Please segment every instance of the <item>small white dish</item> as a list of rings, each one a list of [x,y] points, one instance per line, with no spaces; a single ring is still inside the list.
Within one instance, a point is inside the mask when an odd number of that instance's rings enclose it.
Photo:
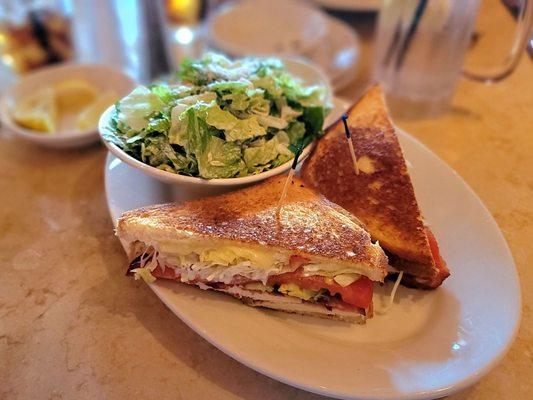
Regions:
[[[98,141],[99,136],[96,128],[83,131],[78,131],[64,127],[56,132],[51,133],[39,132],[19,126],[11,117],[11,109],[19,99],[35,90],[68,79],[81,78],[87,81],[99,91],[113,90],[118,96],[122,97],[131,91],[135,86],[134,80],[127,75],[114,68],[102,65],[80,64],[66,64],[44,68],[34,73],[26,75],[7,90],[0,99],[0,119],[5,127],[15,135],[26,141],[51,148],[71,148],[84,146]]]
[[[410,172],[420,205],[437,238],[453,275],[436,291],[422,291],[400,287],[393,308],[385,315],[377,314],[363,326],[299,316],[248,307],[228,296],[169,281],[159,280],[149,286],[175,315],[210,343],[245,365],[276,380],[313,392],[342,399],[427,399],[440,398],[464,389],[480,379],[501,360],[513,342],[519,326],[521,308],[520,287],[514,263],[504,238],[495,221],[471,188],[447,165],[416,139],[400,131],[399,137],[405,155],[412,165]],[[105,167],[105,183],[107,200],[111,218],[115,221],[124,211],[143,206],[168,202],[176,199],[164,184],[127,165],[110,154]],[[375,311],[382,306],[390,285],[376,290]],[[228,371],[227,381],[239,375]],[[186,199],[185,188],[178,188]]]
[[[307,52],[326,32],[326,16],[320,9],[309,3],[298,0],[245,0],[233,3],[214,14],[207,22],[207,33],[210,43],[216,48],[232,56],[264,55],[298,55]]]
[[[268,178],[288,171],[291,167],[293,161],[291,160],[277,167],[255,175],[236,178],[207,179],[182,175],[161,170],[144,163],[129,155],[116,145],[106,141],[102,136],[102,140],[111,153],[127,164],[140,170],[144,173],[165,183],[178,186],[182,189],[186,189],[190,196],[204,196],[217,194],[247,186]],[[300,78],[305,85],[323,85],[327,91],[326,98],[333,103],[334,108],[325,120],[324,128],[336,121],[340,116],[343,107],[336,107],[331,95],[331,90],[327,78],[317,68],[306,62],[295,59],[283,59],[285,66],[290,73]],[[114,106],[110,106],[102,115],[99,122],[99,130],[101,137],[109,128],[111,118],[115,110]],[[299,161],[304,160],[309,154],[315,144],[311,143],[303,149]]]

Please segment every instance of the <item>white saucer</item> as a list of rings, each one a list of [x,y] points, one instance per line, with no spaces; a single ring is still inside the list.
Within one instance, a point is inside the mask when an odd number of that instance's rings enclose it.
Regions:
[[[422,144],[406,133],[400,131],[399,138],[405,155],[412,165],[410,170],[418,199],[425,216],[437,238],[452,273],[441,288],[434,291],[419,291],[403,287],[399,289],[395,305],[385,316],[377,314],[363,326],[292,315],[248,307],[231,297],[172,282],[160,280],[150,286],[156,295],[181,319],[206,340],[240,362],[274,379],[312,392],[344,399],[430,399],[449,395],[475,383],[500,361],[511,345],[518,329],[521,309],[520,287],[515,267],[507,245],[495,221],[476,195],[454,171]],[[171,201],[173,197],[169,187],[120,161],[108,154],[105,170],[106,195],[111,217],[114,221],[124,211],[145,205]],[[375,307],[379,309],[385,290],[380,290],[375,297]],[[232,372],[227,370],[227,379],[232,379]]]
[[[305,54],[308,59],[321,68],[324,73],[330,78],[332,87],[335,92],[341,91],[355,79],[357,75],[360,55],[360,44],[359,37],[356,32],[351,26],[336,18],[328,17],[326,33],[319,41],[317,45],[312,47],[312,51]]]
[[[309,51],[326,32],[326,16],[320,9],[309,3],[298,0],[243,0],[220,8],[207,22],[207,34],[211,45],[231,56],[238,57],[254,55],[256,56],[283,55],[287,56],[296,55]]]

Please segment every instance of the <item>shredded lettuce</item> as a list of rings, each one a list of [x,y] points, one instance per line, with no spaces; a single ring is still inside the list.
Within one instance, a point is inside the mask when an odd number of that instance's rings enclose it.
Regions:
[[[120,110],[118,116],[119,119],[125,126],[130,128],[130,132],[137,132],[145,129],[148,125],[150,116],[161,111],[164,105],[164,104],[160,97],[153,93],[145,87],[140,86],[135,89],[127,96],[120,101]]]
[[[284,254],[232,245],[213,247],[205,247],[186,241],[177,246],[171,245],[172,251],[164,253],[151,246],[145,249],[140,256],[139,267],[132,270],[136,279],[142,279],[148,283],[152,283],[157,279],[151,274],[158,266],[164,270],[168,268],[173,269],[183,282],[196,281],[219,282],[230,284],[237,275],[253,281],[245,284],[245,289],[271,292],[275,291],[307,301],[311,299],[317,301],[328,298],[329,292],[326,288],[319,290],[313,290],[302,288],[296,283],[288,283],[272,286],[268,284],[268,277],[287,272],[288,264],[288,258]],[[358,274],[346,271],[339,267],[335,268],[333,264],[307,264],[304,269],[304,276],[323,276],[326,283],[331,285],[335,283],[345,287],[350,285],[362,276]],[[391,295],[393,299],[399,280]],[[311,266],[307,271],[306,266]]]
[[[149,87],[139,86],[117,103],[110,125],[103,135],[104,139],[115,144],[132,156],[147,164],[165,171],[208,179],[237,177],[256,174],[275,167],[293,158],[298,145],[306,145],[321,134],[325,116],[329,111],[324,88],[315,86],[304,86],[286,71],[282,62],[277,59],[247,58],[233,61],[221,55],[208,53],[198,60],[186,60],[181,64],[178,74],[179,82],[175,84],[159,83]]]

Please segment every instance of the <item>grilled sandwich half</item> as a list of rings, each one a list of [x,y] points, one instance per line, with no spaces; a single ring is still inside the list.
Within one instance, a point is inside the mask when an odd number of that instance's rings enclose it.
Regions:
[[[162,278],[227,293],[242,300],[245,304],[296,313],[361,322],[372,315],[372,295],[374,282],[382,282],[387,274],[387,258],[380,246],[371,242],[370,236],[352,215],[305,185],[299,178],[292,178],[287,195],[278,212],[277,206],[287,176],[277,176],[258,185],[227,194],[178,204],[157,205],[126,212],[118,219],[117,234],[127,246],[130,259],[130,272],[151,282],[155,279]]]
[[[373,239],[378,241],[389,257],[389,262],[394,269],[405,273],[403,282],[413,286],[430,289],[438,287],[449,275],[449,271],[439,252],[438,246],[434,236],[425,224],[421,214],[395,129],[388,115],[380,86],[373,86],[363,96],[348,112],[348,123],[357,158],[357,162],[360,173],[356,175],[349,149],[346,143],[345,129],[341,120],[334,124],[319,141],[313,152],[304,163],[301,175],[305,182],[316,189],[330,200],[340,205],[361,220]]]

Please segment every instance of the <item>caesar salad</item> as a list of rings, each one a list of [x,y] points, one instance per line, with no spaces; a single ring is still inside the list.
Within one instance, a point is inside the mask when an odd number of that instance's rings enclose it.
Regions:
[[[177,76],[177,81],[137,87],[128,95],[116,103],[108,130],[101,135],[105,140],[114,144],[131,156],[153,167],[173,173],[208,179],[241,177],[257,174],[276,167],[293,158],[297,148],[304,147],[322,134],[323,121],[331,108],[327,101],[327,89],[321,86],[304,86],[297,77],[291,75],[279,59],[246,58],[234,61],[214,53],[208,53],[198,60],[186,60],[181,64]]]

